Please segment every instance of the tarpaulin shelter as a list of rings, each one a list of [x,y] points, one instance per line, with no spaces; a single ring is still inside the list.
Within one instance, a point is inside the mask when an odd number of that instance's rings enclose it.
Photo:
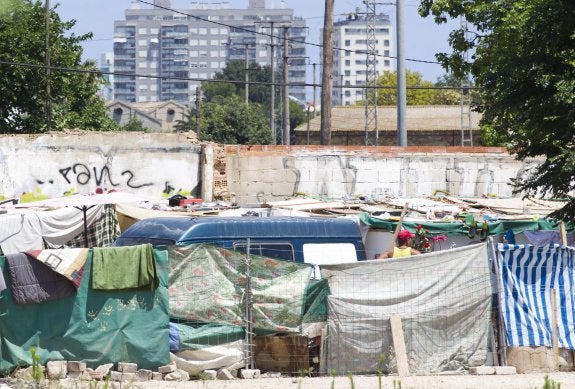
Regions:
[[[78,194],[25,203],[13,205],[15,209],[27,208],[30,209],[44,209],[73,208],[79,210],[83,218],[84,240],[84,245],[88,248],[88,227],[90,224],[90,210],[103,205],[112,205],[124,203],[156,202],[161,200],[152,197],[128,192],[110,191],[110,192],[98,194],[87,194],[89,195]]]
[[[101,364],[131,361],[142,368],[154,369],[169,362],[168,271],[167,250],[153,249],[159,285],[156,289],[96,290],[91,286],[95,275],[92,268],[94,249],[90,249],[85,264],[81,281],[74,295],[39,303],[16,304],[12,294],[11,280],[6,257],[0,257],[0,268],[7,287],[0,294],[0,369],[10,370],[20,365],[32,365],[31,347],[35,348],[42,365],[51,360],[80,360],[86,362],[88,366],[94,368]],[[46,272],[53,271],[43,264]],[[118,248],[107,248],[112,252]]]

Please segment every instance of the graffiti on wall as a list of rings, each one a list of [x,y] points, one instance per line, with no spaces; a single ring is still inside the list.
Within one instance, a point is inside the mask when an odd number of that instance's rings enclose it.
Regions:
[[[81,163],[77,163],[72,165],[58,170],[60,175],[65,179],[68,184],[88,185],[92,183],[99,187],[108,183],[113,187],[124,185],[131,189],[135,189],[155,185],[150,182],[139,182],[132,171],[128,169],[123,171],[118,175],[114,175],[110,167],[106,166],[99,168],[95,166],[89,167],[88,165]]]

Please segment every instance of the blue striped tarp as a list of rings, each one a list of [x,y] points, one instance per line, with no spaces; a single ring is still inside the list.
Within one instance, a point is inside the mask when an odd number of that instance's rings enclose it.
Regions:
[[[558,337],[559,348],[575,349],[575,297],[572,292],[575,281],[574,260],[575,248],[557,245],[538,246],[498,244],[498,277],[500,293],[499,298],[509,346],[552,346],[553,323],[552,290],[556,293]]]

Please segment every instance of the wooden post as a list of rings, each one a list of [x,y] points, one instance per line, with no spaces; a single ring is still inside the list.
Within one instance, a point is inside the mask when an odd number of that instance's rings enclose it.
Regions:
[[[557,312],[556,289],[552,287],[551,292],[552,314],[552,341],[554,361],[554,369],[555,371],[559,370],[559,358],[558,335],[558,328],[557,321],[558,323]]]
[[[402,327],[401,318],[399,315],[395,314],[390,317],[390,323],[392,335],[393,342],[393,346],[397,365],[398,374],[400,377],[409,375],[409,367],[406,350],[403,331]]]
[[[559,225],[560,236],[561,240],[561,244],[565,246],[568,244],[567,239],[565,223],[562,220]]]

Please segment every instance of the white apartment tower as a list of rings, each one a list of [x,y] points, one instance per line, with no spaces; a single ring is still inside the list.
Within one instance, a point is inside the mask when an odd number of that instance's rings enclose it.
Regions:
[[[152,8],[142,8],[135,2],[125,12],[125,20],[114,21],[114,99],[130,102],[148,102],[173,100],[190,106],[195,100],[195,90],[202,80],[210,79],[231,60],[245,60],[247,50],[248,62],[256,62],[262,65],[270,65],[273,44],[275,70],[281,69],[282,51],[282,29],[287,26],[290,39],[288,69],[289,82],[300,84],[289,88],[289,94],[305,101],[305,83],[306,79],[305,52],[306,27],[303,19],[294,17],[292,9],[285,8],[275,9],[266,8],[265,0],[250,0],[247,9],[232,9],[227,2],[210,3],[193,1],[190,9],[171,10],[170,0],[155,0]],[[117,75],[123,71],[126,75]]]
[[[365,100],[365,88],[352,88],[352,86],[366,86],[367,58],[366,51],[368,47],[367,36],[367,21],[365,16],[356,13],[350,15],[344,20],[335,21],[333,34],[334,46],[334,64],[333,93],[332,97],[333,105],[355,105],[358,101]],[[393,47],[393,37],[389,15],[383,14],[377,14],[374,19],[376,42],[376,71],[379,76],[386,71],[394,71],[394,63],[392,59]]]

